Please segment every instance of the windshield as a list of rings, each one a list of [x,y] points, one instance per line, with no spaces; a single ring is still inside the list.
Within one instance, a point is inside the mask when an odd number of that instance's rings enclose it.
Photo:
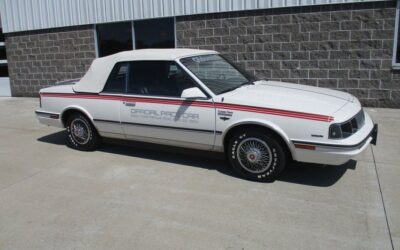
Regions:
[[[251,79],[247,74],[239,70],[229,62],[221,56],[217,54],[210,55],[204,55],[184,58],[179,61],[185,66],[198,78],[214,93],[218,95],[219,94],[233,90],[241,86],[248,84],[252,84]]]

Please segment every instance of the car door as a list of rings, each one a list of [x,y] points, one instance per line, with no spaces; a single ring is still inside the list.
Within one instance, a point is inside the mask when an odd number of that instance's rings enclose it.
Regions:
[[[178,65],[172,61],[135,61],[129,63],[129,78],[127,86],[127,94],[121,104],[121,124],[127,138],[187,147],[209,149],[213,148],[215,133],[215,111],[214,104],[211,98],[188,100],[181,98],[182,90],[193,87],[197,87],[196,82]]]

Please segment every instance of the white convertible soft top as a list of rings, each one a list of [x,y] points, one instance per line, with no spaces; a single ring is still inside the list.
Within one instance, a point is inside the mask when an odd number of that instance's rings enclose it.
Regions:
[[[89,69],[82,79],[73,86],[74,92],[98,93],[102,91],[109,75],[115,64],[119,62],[145,60],[172,61],[184,57],[208,54],[213,54],[218,52],[207,50],[182,49],[144,49],[140,50],[125,51],[108,56],[95,59],[92,63]]]

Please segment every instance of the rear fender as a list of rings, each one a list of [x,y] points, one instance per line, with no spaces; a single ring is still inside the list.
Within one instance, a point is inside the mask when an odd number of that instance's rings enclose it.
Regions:
[[[82,113],[86,116],[91,120],[92,124],[94,124],[93,122],[93,118],[88,111],[83,108],[79,106],[73,105],[66,107],[61,113],[61,118],[65,128],[65,121],[66,123],[64,116],[65,113],[72,110],[75,110]]]

